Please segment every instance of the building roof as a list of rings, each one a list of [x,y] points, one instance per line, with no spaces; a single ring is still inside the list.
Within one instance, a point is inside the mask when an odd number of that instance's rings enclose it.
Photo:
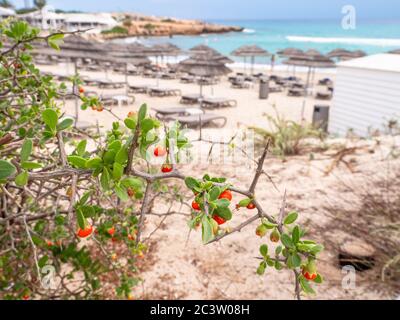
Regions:
[[[100,13],[96,14],[96,13],[91,14],[81,13],[72,13],[74,14],[66,13],[68,14],[63,14],[63,17],[66,23],[95,23],[107,25],[116,25],[117,21],[113,18],[111,14],[105,13]]]
[[[12,9],[1,7],[0,8],[0,15],[3,16],[12,16],[16,14],[14,10]]]
[[[341,62],[337,64],[338,67],[353,68],[371,70],[393,72],[400,73],[400,55],[393,54],[389,54],[385,53],[386,54],[378,54],[350,60]]]

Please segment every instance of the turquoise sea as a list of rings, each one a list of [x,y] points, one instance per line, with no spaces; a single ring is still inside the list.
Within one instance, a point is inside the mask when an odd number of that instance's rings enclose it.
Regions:
[[[221,24],[241,26],[245,28],[243,32],[222,34],[211,34],[199,36],[181,36],[139,39],[139,41],[149,44],[164,42],[171,42],[184,49],[188,49],[198,44],[206,44],[218,50],[222,53],[228,55],[231,51],[244,44],[256,44],[273,53],[287,47],[294,47],[302,49],[316,49],[324,53],[336,48],[344,48],[352,50],[363,50],[370,54],[385,52],[400,48],[400,21],[358,21],[355,30],[344,30],[341,26],[341,21],[310,21],[276,20],[272,21],[258,20],[249,21],[245,20],[215,20],[210,22]],[[262,59],[257,61],[263,63]]]

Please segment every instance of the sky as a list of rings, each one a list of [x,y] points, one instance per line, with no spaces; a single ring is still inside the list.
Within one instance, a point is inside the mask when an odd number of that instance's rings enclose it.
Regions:
[[[58,9],[99,12],[104,11],[110,12],[127,11],[159,16],[168,16],[181,18],[200,19],[206,20],[215,19],[292,19],[336,19],[342,17],[341,9],[345,5],[351,5],[355,7],[358,19],[373,20],[400,20],[400,0],[394,0],[273,0],[48,0],[48,3]],[[25,0],[10,0],[18,7],[23,6]]]

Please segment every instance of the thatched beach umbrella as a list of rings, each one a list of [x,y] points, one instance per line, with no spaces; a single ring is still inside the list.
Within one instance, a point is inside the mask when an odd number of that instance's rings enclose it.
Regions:
[[[387,53],[396,54],[400,54],[400,49],[394,49],[396,50],[392,50]]]
[[[192,74],[201,78],[208,77],[215,77],[225,75],[233,71],[224,65],[221,61],[220,57],[210,52],[208,53],[203,53],[194,55],[184,60],[179,63],[178,70]],[[200,80],[200,96],[202,96],[202,83]]]
[[[99,52],[104,50],[102,45],[100,42],[94,41],[89,40],[83,37],[78,35],[73,34],[68,36],[63,39],[63,43],[60,44],[60,49],[64,51],[66,50],[91,52]]]
[[[209,54],[214,56],[214,60],[218,59],[221,63],[225,64],[229,64],[234,63],[234,61],[228,57],[222,54],[218,51],[206,45],[202,44],[201,44],[194,47],[189,50],[189,55],[191,56],[201,54]]]
[[[360,50],[356,51],[352,51],[340,48],[330,51],[327,55],[327,57],[332,58],[338,58],[339,61],[346,60],[348,60],[365,56],[366,54],[365,52]]]
[[[251,62],[251,76],[253,73],[255,59],[255,57],[267,57],[272,55],[266,50],[265,50],[258,46],[254,45],[244,45],[235,50],[231,53],[231,55],[244,58],[244,64],[246,64],[246,58],[250,56]]]
[[[283,64],[295,66],[307,67],[308,68],[306,84],[304,88],[304,96],[306,97],[308,93],[308,89],[310,85],[310,79],[312,71],[318,68],[333,68],[337,66],[334,61],[315,50],[310,50],[305,52],[303,56],[293,56],[283,62]],[[306,100],[304,99],[301,113],[301,117],[304,118],[304,112]]]
[[[287,49],[279,50],[277,53],[279,56],[289,58],[295,56],[303,56],[304,54],[305,53],[301,50],[296,48],[285,48]]]

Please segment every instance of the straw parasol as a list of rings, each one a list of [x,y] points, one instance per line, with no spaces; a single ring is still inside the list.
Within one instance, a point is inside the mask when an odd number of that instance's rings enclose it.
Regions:
[[[342,48],[341,48],[330,51],[327,55],[327,57],[332,58],[338,58],[338,60],[348,60],[365,56],[366,54],[365,52],[360,50],[354,51],[347,50]]]
[[[214,60],[218,60],[223,64],[229,64],[234,63],[234,61],[228,57],[222,54],[218,51],[206,45],[202,44],[194,47],[189,50],[189,55],[191,56],[199,54],[209,54],[214,56]]]
[[[267,57],[272,55],[266,50],[265,50],[258,46],[254,45],[244,45],[235,50],[231,53],[231,55],[244,58],[244,64],[246,64],[246,58],[250,56],[251,62],[251,74],[253,74],[254,65],[255,59],[255,57]]]
[[[389,51],[389,53],[394,54],[400,54],[400,49],[395,49],[397,50],[393,50]]]
[[[60,49],[63,51],[77,51],[96,52],[103,51],[103,47],[101,43],[96,41],[91,41],[79,35],[73,34],[68,36],[63,39],[63,43],[60,44]]]
[[[210,52],[207,53],[202,53],[196,54],[184,60],[179,63],[178,70],[189,73],[196,76],[203,78],[204,77],[215,77],[225,75],[233,71],[224,65],[221,61],[220,57]],[[202,96],[202,82],[200,82],[200,96]]]
[[[277,53],[279,56],[289,58],[295,56],[300,56],[304,55],[304,52],[302,50],[295,48],[290,48],[292,47],[284,49],[283,50],[279,50]]]
[[[333,68],[337,66],[334,61],[328,57],[323,55],[317,50],[308,50],[301,56],[293,56],[288,59],[283,61],[283,64],[295,66],[300,66],[308,68],[306,84],[304,90],[305,97],[307,96],[309,85],[310,87],[310,79],[312,71],[318,68]],[[304,99],[301,114],[303,119],[306,100]]]

